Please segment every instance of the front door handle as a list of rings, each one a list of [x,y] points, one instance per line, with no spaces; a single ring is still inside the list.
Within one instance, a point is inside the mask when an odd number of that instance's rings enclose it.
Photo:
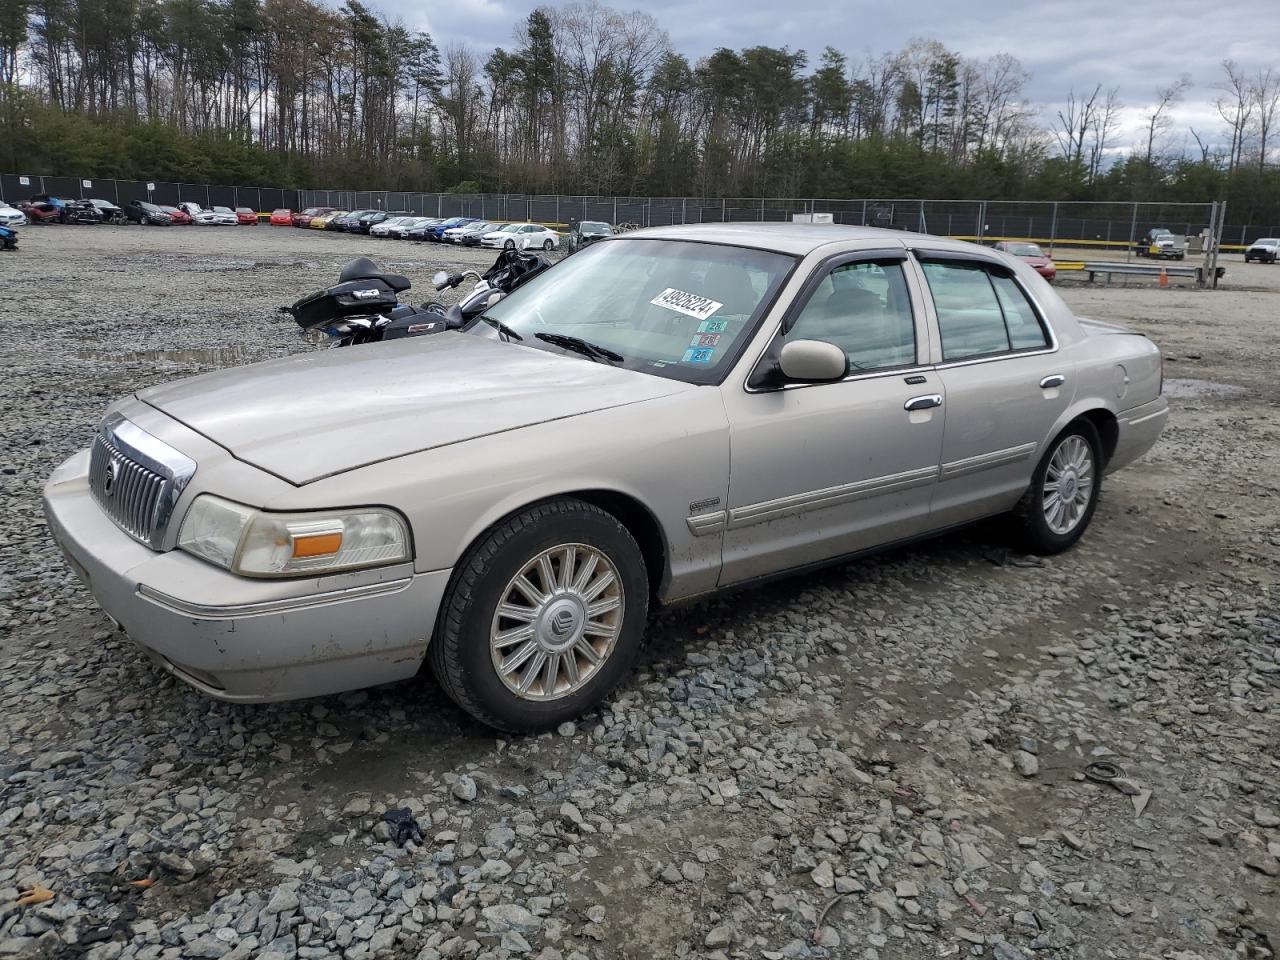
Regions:
[[[1055,374],[1044,377],[1040,382],[1040,388],[1047,389],[1059,387],[1065,384],[1066,376],[1059,374]]]
[[[941,406],[944,398],[938,394],[931,394],[914,397],[906,401],[904,405],[905,410],[910,411],[922,410]]]

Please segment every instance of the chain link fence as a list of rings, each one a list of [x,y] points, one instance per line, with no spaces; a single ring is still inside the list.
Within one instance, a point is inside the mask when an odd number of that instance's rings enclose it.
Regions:
[[[595,197],[509,194],[468,194],[296,189],[0,174],[0,195],[12,201],[42,194],[73,198],[101,198],[122,205],[134,199],[169,205],[188,200],[207,206],[249,207],[263,214],[281,207],[295,210],[317,205],[346,209],[378,209],[438,217],[464,216],[503,221],[522,220],[562,225],[576,219],[647,226],[689,223],[787,221],[797,216],[843,224],[889,227],[985,242],[1005,239],[1034,241],[1051,249],[1131,251],[1146,231],[1161,227],[1192,238],[1219,236],[1221,250],[1238,250],[1259,237],[1280,235],[1280,224],[1227,223],[1223,214],[1225,203],[1110,203],[1059,201],[1004,201],[984,200]]]

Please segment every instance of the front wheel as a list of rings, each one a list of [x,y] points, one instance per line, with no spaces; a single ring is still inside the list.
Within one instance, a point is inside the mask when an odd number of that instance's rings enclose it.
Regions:
[[[553,249],[554,245],[553,241],[549,238],[544,241],[543,246],[544,251],[549,252]]]
[[[515,242],[512,240],[507,240],[504,244],[504,249],[511,250],[515,249]]]
[[[1034,472],[1030,487],[1015,509],[1024,540],[1032,553],[1053,554],[1067,550],[1081,537],[1092,519],[1101,489],[1102,467],[1101,446],[1096,429],[1085,419],[1068,426],[1051,444]]]
[[[529,507],[495,526],[470,549],[455,570],[428,654],[432,671],[452,700],[483,723],[510,732],[544,729],[574,718],[602,700],[628,672],[641,644],[648,608],[648,579],[642,553],[628,530],[612,515],[579,499],[559,498]]]

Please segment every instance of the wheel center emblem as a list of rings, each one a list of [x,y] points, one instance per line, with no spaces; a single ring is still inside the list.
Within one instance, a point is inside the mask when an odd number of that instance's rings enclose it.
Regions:
[[[103,492],[105,496],[110,496],[113,494],[116,470],[114,463],[109,462],[106,466],[104,473],[103,488]]]
[[[1072,471],[1067,471],[1063,475],[1059,484],[1059,494],[1065,500],[1070,500],[1076,495],[1078,484],[1077,475]]]
[[[550,624],[552,632],[557,639],[562,639],[568,636],[572,632],[575,622],[575,618],[571,610],[566,609],[562,609],[555,614]]]

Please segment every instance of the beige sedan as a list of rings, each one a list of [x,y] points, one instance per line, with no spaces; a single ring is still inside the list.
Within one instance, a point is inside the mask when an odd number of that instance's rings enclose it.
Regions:
[[[146,389],[111,406],[92,445],[55,471],[44,496],[51,531],[102,606],[165,669],[213,697],[244,702],[305,697],[410,677],[427,662],[448,695],[484,722],[512,731],[552,726],[598,703],[627,674],[654,606],[857,555],[1003,513],[1017,516],[1028,549],[1054,553],[1074,545],[1094,516],[1104,474],[1131,463],[1154,444],[1167,418],[1158,348],[1140,334],[1075,318],[1046,282],[1016,257],[929,236],[861,228],[782,224],[696,226],[640,231],[594,244],[529,282],[464,331],[280,359]]]

